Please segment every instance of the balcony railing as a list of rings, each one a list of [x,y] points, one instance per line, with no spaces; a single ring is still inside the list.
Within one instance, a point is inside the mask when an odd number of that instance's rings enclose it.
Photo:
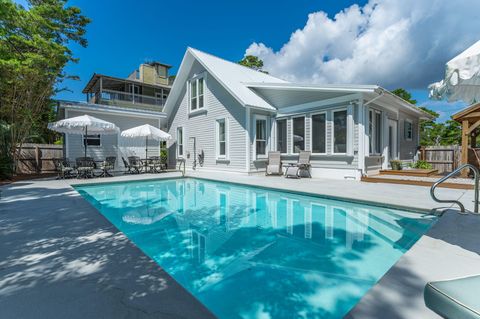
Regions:
[[[165,99],[156,97],[143,95],[111,90],[102,90],[98,95],[98,92],[95,96],[96,103],[114,105],[122,107],[127,107],[139,109],[143,109],[155,111],[162,111],[163,107],[165,103]]]

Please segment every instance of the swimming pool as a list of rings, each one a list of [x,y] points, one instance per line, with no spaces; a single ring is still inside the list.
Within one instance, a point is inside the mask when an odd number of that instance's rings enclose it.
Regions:
[[[182,178],[175,179],[77,186],[76,189],[135,244],[197,298],[219,318],[342,318],[360,299],[431,226],[437,219],[429,215],[281,191],[199,179]]]

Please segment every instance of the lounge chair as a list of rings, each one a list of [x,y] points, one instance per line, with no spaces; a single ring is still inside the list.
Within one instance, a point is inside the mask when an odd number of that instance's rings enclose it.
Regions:
[[[424,293],[424,299],[427,307],[444,318],[480,319],[480,299],[476,294],[480,289],[480,275],[478,275],[456,279],[443,281],[430,282],[425,286]]]
[[[286,170],[285,175],[285,177],[291,177],[300,178],[303,171],[307,172],[309,178],[311,178],[310,168],[311,168],[310,160],[311,152],[309,151],[300,151],[298,161],[297,163],[290,163]]]
[[[131,169],[132,174],[133,173],[137,173],[136,174],[140,173],[140,171],[144,166],[144,165],[138,156],[131,156],[129,157],[128,158],[129,165]]]
[[[280,152],[276,151],[275,152],[271,151],[272,152],[268,152],[268,158],[266,170],[265,174],[266,176],[271,175],[282,175],[283,173],[282,171],[281,154]]]

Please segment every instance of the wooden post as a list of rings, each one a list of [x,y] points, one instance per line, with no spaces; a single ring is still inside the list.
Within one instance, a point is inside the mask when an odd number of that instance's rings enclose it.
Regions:
[[[41,152],[38,146],[35,146],[35,168],[37,173],[40,173],[41,171]]]
[[[461,159],[461,163],[462,165],[468,163],[468,146],[469,132],[468,134],[469,126],[469,121],[467,120],[463,120],[462,123],[462,140]],[[469,171],[468,169],[464,169],[461,174],[464,178],[465,177],[467,176]]]

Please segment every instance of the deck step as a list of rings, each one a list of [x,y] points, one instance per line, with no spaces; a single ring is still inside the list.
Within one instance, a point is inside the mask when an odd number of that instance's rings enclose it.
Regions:
[[[410,180],[381,177],[369,176],[370,177],[365,176],[360,179],[364,182],[377,183],[401,184],[405,185],[422,186],[430,187],[435,183],[431,181]],[[475,187],[470,184],[451,183],[443,183],[438,186],[442,188],[461,189],[472,189]]]
[[[406,169],[402,170],[380,170],[380,175],[391,175],[410,176],[425,177],[429,177],[438,173],[438,170],[434,169]]]

